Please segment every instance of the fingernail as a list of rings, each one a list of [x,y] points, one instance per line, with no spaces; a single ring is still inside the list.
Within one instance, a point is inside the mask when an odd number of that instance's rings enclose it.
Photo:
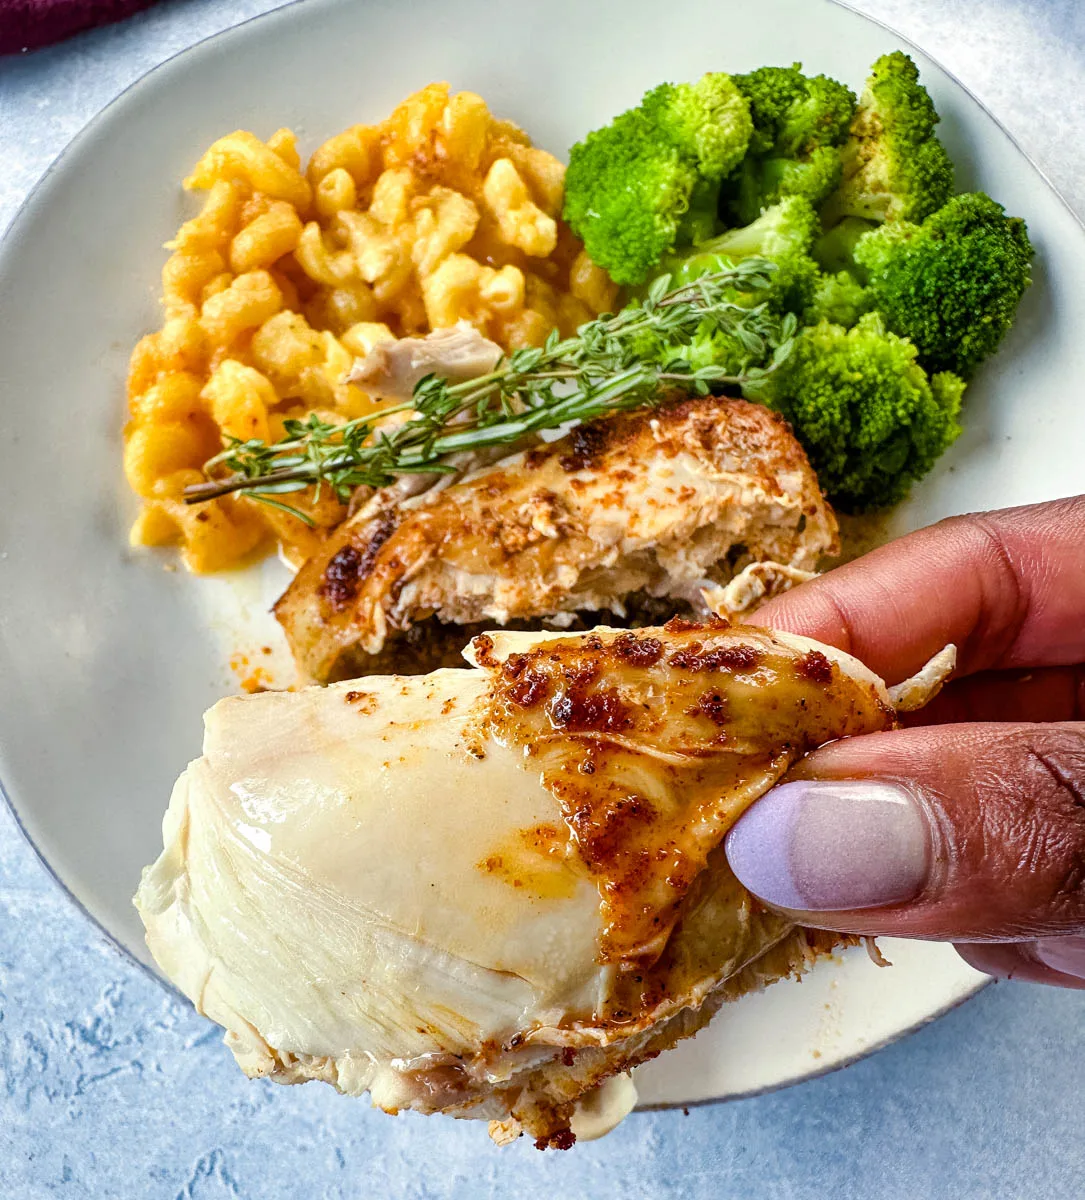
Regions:
[[[1038,941],[1033,948],[1034,955],[1039,962],[1053,970],[1072,977],[1085,979],[1085,938],[1074,936],[1068,937],[1046,938]]]
[[[918,894],[927,878],[930,840],[927,817],[912,793],[906,787],[875,781],[798,781],[779,785],[764,796],[739,820],[726,839],[726,855],[737,877],[749,891],[773,906],[804,911],[827,911],[870,908],[906,901]]]

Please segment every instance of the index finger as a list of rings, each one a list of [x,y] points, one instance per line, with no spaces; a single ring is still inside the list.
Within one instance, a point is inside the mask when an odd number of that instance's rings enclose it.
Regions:
[[[949,642],[959,647],[958,673],[1029,666],[1058,666],[1085,662],[1085,495],[1055,502],[952,518],[906,536],[763,605],[755,615],[756,624],[807,635],[850,652],[892,684],[912,674]]]

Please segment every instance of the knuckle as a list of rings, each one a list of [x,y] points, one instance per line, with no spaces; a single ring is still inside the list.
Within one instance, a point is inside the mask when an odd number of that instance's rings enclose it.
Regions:
[[[1072,817],[1085,828],[1085,726],[1046,727],[1040,736],[1028,734],[1025,750],[1030,776],[1035,778],[1052,806],[1063,815]]]
[[[1043,931],[1058,931],[1085,920],[1085,729],[1055,728],[1024,734],[1023,825],[1017,869],[1038,881],[1049,896],[1042,915]]]
[[[1025,579],[998,523],[985,513],[957,519],[947,523],[962,528],[964,536],[976,544],[977,558],[984,568],[980,577],[982,596],[979,618],[967,641],[964,657],[978,669],[1005,660],[1015,643],[1028,615],[1030,604],[1030,595]]]

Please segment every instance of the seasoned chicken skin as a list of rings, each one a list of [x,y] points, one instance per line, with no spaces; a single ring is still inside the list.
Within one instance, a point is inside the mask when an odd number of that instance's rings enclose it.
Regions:
[[[708,612],[700,593],[726,583],[747,564],[766,560],[801,574],[837,550],[837,525],[807,460],[783,419],[762,406],[705,396],[576,428],[562,440],[519,453],[448,486],[403,500],[394,489],[378,493],[307,562],[275,608],[303,673],[316,682],[379,669],[385,645],[428,618],[460,625],[535,620],[586,611],[623,613],[631,594],[661,597]]]
[[[491,1120],[498,1141],[526,1131],[542,1145],[562,1146],[623,1116],[632,1099],[622,1073],[700,1028],[724,1000],[798,970],[834,937],[796,929],[747,895],[727,867],[721,844],[731,824],[805,752],[829,739],[891,728],[896,718],[883,683],[854,658],[802,638],[714,621],[703,626],[676,620],[662,628],[569,635],[495,633],[474,639],[474,667],[405,678],[377,677],[320,688],[224,699],[207,713],[204,753],[178,780],[164,824],[165,851],[145,873],[136,900],[156,962],[205,1014],[226,1027],[226,1040],[246,1073],[290,1083],[320,1078],[393,1112],[405,1108]],[[600,1118],[600,1096],[619,1106]]]

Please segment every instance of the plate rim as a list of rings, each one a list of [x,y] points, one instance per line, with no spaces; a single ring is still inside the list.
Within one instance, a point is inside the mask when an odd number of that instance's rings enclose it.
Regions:
[[[185,45],[130,82],[87,120],[59,151],[31,187],[0,234],[0,271],[7,253],[16,242],[18,231],[44,188],[69,156],[139,90],[153,85],[153,77],[174,68],[178,61],[210,44],[241,36],[253,23],[273,23],[311,0],[290,0],[272,9],[256,14]],[[697,1108],[757,1097],[824,1077],[851,1066],[923,1029],[963,1005],[997,981],[990,977],[977,979],[952,1000],[913,1023],[823,1067],[798,1073],[768,1085],[697,1100],[638,1104],[635,1111],[650,1112]],[[1072,220],[1085,232],[1085,220],[1028,150],[981,98],[935,55],[885,20],[861,10],[848,0],[821,0],[844,10],[889,34],[900,43],[929,60],[984,113],[1033,170]],[[191,1001],[167,979],[141,960],[89,910],[50,862],[27,829],[13,798],[0,778],[0,800],[10,814],[16,829],[52,882],[70,904],[126,963],[133,967],[191,1008]],[[316,0],[325,7],[339,6],[347,0]]]

